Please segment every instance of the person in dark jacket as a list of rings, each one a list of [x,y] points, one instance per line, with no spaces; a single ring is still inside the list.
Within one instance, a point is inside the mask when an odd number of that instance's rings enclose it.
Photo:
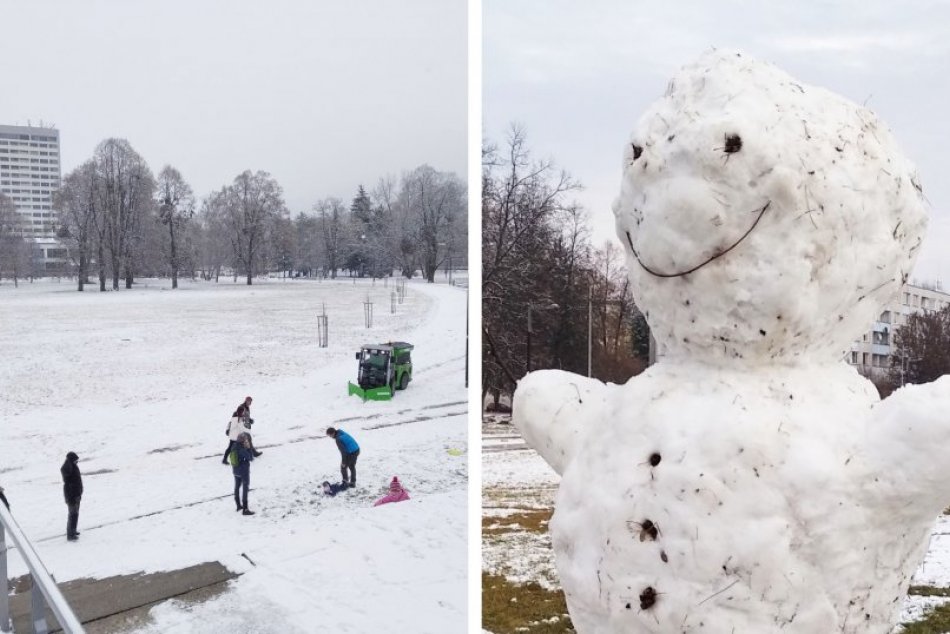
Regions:
[[[8,510],[9,510],[10,506],[8,501],[4,494],[4,490],[2,486],[0,486],[0,503],[1,501]]]
[[[67,454],[66,459],[61,468],[61,473],[64,484],[64,496],[68,509],[67,530],[67,541],[77,541],[79,534],[77,528],[80,503],[83,492],[82,478],[77,463],[79,459],[77,454],[71,451]]]
[[[327,429],[327,436],[335,439],[338,448],[341,454],[341,467],[342,481],[350,487],[354,487],[356,483],[356,474],[355,465],[360,452],[359,446],[355,440],[351,436],[341,429],[339,430],[332,427]],[[349,469],[349,479],[348,481],[347,473]]]
[[[229,458],[234,476],[234,497],[237,511],[242,511],[242,515],[252,515],[256,513],[248,508],[248,493],[250,481],[250,462],[255,458],[250,446],[250,436],[243,432],[239,437],[235,447],[231,450]]]

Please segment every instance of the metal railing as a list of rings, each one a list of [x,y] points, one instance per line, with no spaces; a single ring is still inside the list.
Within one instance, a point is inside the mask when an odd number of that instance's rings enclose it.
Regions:
[[[3,591],[0,595],[0,632],[13,632],[10,610],[6,535],[10,536],[13,544],[19,551],[30,572],[32,578],[31,601],[31,620],[34,634],[48,634],[49,630],[45,614],[48,605],[65,634],[84,634],[84,629],[31,544],[6,507],[0,502],[0,579],[4,586]]]

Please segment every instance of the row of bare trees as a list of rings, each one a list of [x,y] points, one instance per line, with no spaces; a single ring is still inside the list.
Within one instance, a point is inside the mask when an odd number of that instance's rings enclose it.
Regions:
[[[529,370],[556,368],[587,374],[589,360],[595,377],[620,383],[643,369],[648,352],[648,331],[630,293],[621,251],[610,243],[599,249],[591,247],[586,212],[570,198],[581,186],[565,172],[557,170],[552,162],[532,159],[523,130],[515,127],[502,148],[490,145],[483,148],[482,206],[483,298],[483,393],[496,399],[513,391],[516,381]],[[591,339],[590,361],[587,337]]]
[[[93,157],[66,175],[53,203],[59,214],[60,237],[65,241],[75,265],[80,292],[92,274],[98,274],[99,290],[119,289],[121,278],[130,289],[136,276],[168,276],[177,289],[179,274],[217,280],[223,272],[243,276],[250,285],[257,274],[278,271],[287,275],[336,277],[340,270],[353,275],[381,277],[399,271],[409,277],[418,269],[432,282],[437,269],[454,256],[460,261],[466,246],[466,186],[457,176],[424,165],[404,174],[399,182],[392,178],[382,179],[371,194],[360,186],[350,206],[337,198],[326,198],[314,204],[313,211],[290,218],[279,183],[265,171],[244,171],[229,184],[205,197],[199,204],[189,184],[178,170],[168,164],[155,177],[145,161],[125,139],[106,139],[96,148]],[[0,215],[0,241],[5,225]]]

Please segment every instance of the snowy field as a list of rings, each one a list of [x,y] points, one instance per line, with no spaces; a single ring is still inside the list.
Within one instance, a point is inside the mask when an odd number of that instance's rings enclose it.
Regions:
[[[76,293],[72,281],[0,285],[0,478],[15,516],[58,581],[175,569],[213,560],[240,574],[226,593],[197,606],[170,601],[154,608],[142,632],[465,632],[466,619],[467,396],[464,381],[466,292],[461,288],[410,281],[405,301],[390,315],[392,285],[359,281],[260,280],[253,285],[186,281],[174,292],[167,282],[144,281],[130,291]],[[413,343],[414,381],[391,402],[364,402],[346,395],[346,382],[355,377],[359,344],[401,339]],[[250,518],[234,513],[231,469],[221,464],[229,416],[246,395],[253,395],[254,444],[265,453],[251,466]],[[349,431],[362,446],[357,468],[358,489],[330,499],[317,492],[322,480],[339,481],[339,454],[333,441],[324,437],[329,424]],[[85,486],[76,544],[64,540],[66,513],[59,470],[67,451],[78,453]],[[372,508],[393,475],[398,475],[411,495],[411,501]],[[316,318],[325,305],[329,323],[329,348],[318,348]],[[374,301],[374,327],[365,328],[363,301]],[[26,573],[18,555],[10,553],[10,576]]]
[[[483,524],[490,529],[497,520],[530,510],[552,510],[560,478],[537,453],[527,447],[506,415],[486,414],[483,426]],[[560,589],[548,533],[531,530],[507,530],[500,534],[483,536],[483,571],[503,575],[513,583],[521,584],[535,582],[550,590]],[[912,585],[950,588],[950,516],[941,516],[936,522],[926,557],[916,572]],[[928,610],[950,601],[944,597],[910,596],[905,599],[901,615],[901,622],[908,623],[922,619]]]

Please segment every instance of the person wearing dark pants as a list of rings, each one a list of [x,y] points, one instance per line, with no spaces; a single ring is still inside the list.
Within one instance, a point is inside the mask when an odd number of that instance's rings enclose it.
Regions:
[[[343,484],[348,482],[349,487],[354,487],[356,483],[356,472],[355,465],[360,452],[359,446],[355,440],[347,433],[341,429],[339,430],[331,427],[327,429],[327,436],[335,439],[338,448],[341,454],[341,472]]]
[[[247,433],[249,439],[251,452],[255,457],[260,456],[263,452],[256,450],[253,445],[253,441],[249,433],[254,421],[250,416],[250,408],[253,400],[251,396],[247,396],[244,401],[237,407],[230,420],[226,433],[229,438],[229,443],[222,459],[222,464],[229,464],[229,454],[234,447],[239,444],[237,440],[238,436],[243,433]]]
[[[242,511],[242,515],[252,515],[256,513],[248,508],[248,495],[250,480],[250,462],[255,458],[250,446],[250,436],[243,432],[239,437],[235,446],[231,451],[229,457],[234,477],[234,497],[237,511]]]
[[[79,459],[77,453],[69,452],[64,463],[60,469],[64,484],[64,496],[68,511],[67,528],[66,532],[68,541],[77,541],[79,534],[77,530],[79,510],[83,489],[81,474],[77,464]]]

